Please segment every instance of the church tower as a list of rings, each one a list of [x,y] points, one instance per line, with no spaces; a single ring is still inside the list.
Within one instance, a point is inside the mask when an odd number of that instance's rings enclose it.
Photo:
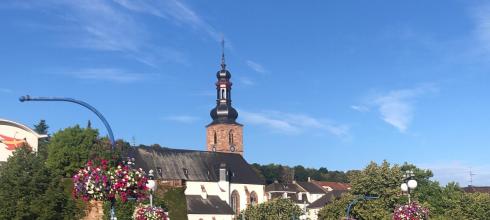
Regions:
[[[232,107],[231,92],[232,84],[230,80],[231,76],[230,72],[226,68],[224,53],[224,41],[222,42],[223,50],[221,60],[221,69],[217,73],[217,80],[216,85],[217,95],[216,106],[211,110],[210,115],[213,121],[208,125],[206,126],[207,134],[207,150],[215,152],[237,153],[243,156],[243,125],[236,122],[239,113]]]

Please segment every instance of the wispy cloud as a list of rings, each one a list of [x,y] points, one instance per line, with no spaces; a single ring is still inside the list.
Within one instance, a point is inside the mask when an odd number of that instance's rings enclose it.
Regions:
[[[180,123],[184,123],[187,124],[192,123],[198,120],[199,118],[193,116],[185,115],[175,115],[173,116],[169,116],[162,118],[165,120],[172,121]]]
[[[359,105],[351,105],[350,108],[356,111],[361,112],[368,112],[369,110],[369,108],[365,106]]]
[[[256,84],[254,81],[246,77],[242,77],[239,79],[241,84],[248,86],[252,86]]]
[[[451,161],[447,162],[441,162],[430,164],[420,164],[417,166],[433,171],[434,175],[434,179],[439,181],[442,185],[446,185],[449,182],[458,182],[462,186],[466,186],[470,184],[470,171],[475,174],[473,177],[473,185],[478,186],[486,186],[490,185],[490,166],[484,165],[470,165],[467,163],[459,161]]]
[[[382,120],[391,125],[403,133],[406,132],[414,118],[415,106],[417,99],[423,95],[437,91],[439,89],[433,84],[424,84],[411,89],[407,89],[393,90],[383,94],[379,94],[369,98],[366,105],[354,105],[350,107],[357,111],[364,112],[369,111],[369,106],[373,106],[378,110]]]
[[[140,22],[134,14],[129,13],[110,1],[88,0],[48,0],[44,1],[25,1],[21,4],[13,2],[12,5],[25,10],[34,10],[47,12],[51,16],[55,16],[62,22],[55,25],[52,29],[57,29],[60,37],[59,43],[63,46],[84,48],[102,51],[118,52],[127,57],[133,59],[151,66],[155,66],[157,62],[168,61],[183,63],[187,62],[185,57],[181,52],[170,46],[165,46],[151,42],[151,33],[144,23]]]
[[[247,124],[252,124],[264,126],[273,129],[273,131],[282,133],[287,134],[300,134],[306,131],[311,130],[315,130],[321,133],[325,132],[338,137],[344,137],[348,135],[349,129],[347,125],[336,124],[331,122],[327,120],[323,120],[319,119],[303,114],[297,114],[274,111],[251,112],[249,111],[240,110],[240,115]]]
[[[246,63],[250,68],[259,73],[265,73],[267,72],[265,68],[260,64],[256,62],[249,60],[247,60]]]
[[[3,93],[12,93],[13,91],[11,89],[5,88],[0,88],[0,92]]]
[[[203,19],[200,15],[189,6],[183,2],[178,0],[147,1],[143,0],[115,0],[113,1],[129,10],[152,15],[171,21],[178,25],[183,25],[191,28],[198,31],[203,31],[207,34],[213,39],[219,41],[222,35],[210,24]]]
[[[479,4],[478,8],[473,11],[473,16],[475,20],[476,26],[476,35],[482,44],[481,46],[484,48],[486,53],[490,55],[490,4],[486,3],[488,4],[480,5]]]
[[[124,71],[119,69],[109,68],[88,68],[90,69],[85,69],[69,72],[66,75],[80,79],[89,80],[105,81],[121,83],[131,83],[143,80],[148,76],[148,74],[134,73],[128,73]]]

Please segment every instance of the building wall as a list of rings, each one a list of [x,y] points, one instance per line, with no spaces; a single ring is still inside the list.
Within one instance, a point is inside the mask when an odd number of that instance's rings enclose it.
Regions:
[[[267,200],[264,191],[265,187],[264,185],[246,184],[236,184],[223,181],[221,182],[201,182],[187,181],[186,186],[185,195],[201,195],[202,191],[201,185],[206,189],[207,195],[217,195],[228,204],[230,204],[230,198],[231,194],[235,189],[238,193],[240,198],[240,212],[247,208],[247,204],[249,204],[247,200],[248,198],[246,190],[247,189],[249,193],[255,192],[257,195],[257,203],[259,204],[264,202]]]
[[[233,124],[216,124],[207,127],[207,133],[206,138],[207,144],[207,151],[213,151],[214,146],[217,152],[221,152],[236,153],[243,154],[243,128],[241,125]],[[230,148],[229,137],[230,129],[233,134],[233,143],[235,148],[235,152],[231,152]],[[214,135],[216,132],[216,144]]]
[[[188,214],[188,220],[232,220],[234,216],[232,215],[224,215],[206,214]],[[171,219],[171,216],[170,217]]]
[[[257,195],[257,203],[259,204],[264,202],[267,201],[264,191],[266,186],[262,185],[242,184],[230,184],[230,195],[235,189],[239,193],[240,199],[240,211],[242,211],[246,209],[249,203],[247,200],[248,198],[245,188],[246,187],[250,195],[254,191]]]

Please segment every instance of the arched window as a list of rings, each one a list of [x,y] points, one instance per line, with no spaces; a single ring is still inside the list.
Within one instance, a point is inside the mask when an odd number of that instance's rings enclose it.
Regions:
[[[215,130],[214,133],[214,144],[217,144],[217,134]]]
[[[226,99],[226,90],[227,89],[223,88],[221,90],[221,99]]]
[[[258,199],[257,195],[255,191],[252,191],[250,195],[250,199],[249,204],[252,205],[252,206],[257,204],[258,203]]]
[[[234,211],[236,216],[240,213],[240,198],[239,193],[235,190],[234,190],[231,195],[231,206],[233,210]]]
[[[233,130],[230,130],[229,133],[229,144],[232,145],[234,143]]]

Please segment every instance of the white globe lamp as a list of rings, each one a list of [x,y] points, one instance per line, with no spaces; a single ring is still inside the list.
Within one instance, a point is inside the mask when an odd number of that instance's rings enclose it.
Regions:
[[[401,189],[403,192],[407,192],[408,190],[408,185],[406,183],[402,183],[401,185]]]
[[[412,179],[413,180],[409,180],[408,183],[408,187],[413,190],[414,189],[417,187],[417,181]]]

